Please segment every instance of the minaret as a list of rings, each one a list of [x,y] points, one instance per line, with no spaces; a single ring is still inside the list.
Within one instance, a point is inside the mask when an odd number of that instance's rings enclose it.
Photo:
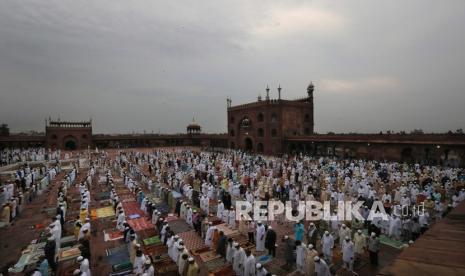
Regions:
[[[314,133],[314,102],[313,98],[314,86],[312,82],[311,81],[307,88],[308,98],[308,102],[310,106],[311,111],[310,109],[311,119],[310,117],[311,123],[311,133]]]
[[[266,91],[266,101],[269,101],[270,100],[269,96],[269,92],[270,90],[267,84]]]
[[[262,100],[261,94],[259,92],[258,99],[257,97],[258,102],[261,102]]]
[[[282,87],[281,89],[280,85],[279,83],[278,90],[278,98],[280,101],[281,97],[281,91]]]

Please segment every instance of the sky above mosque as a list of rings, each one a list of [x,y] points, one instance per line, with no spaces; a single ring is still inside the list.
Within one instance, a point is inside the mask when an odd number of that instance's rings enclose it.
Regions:
[[[424,0],[400,1],[353,0],[349,1],[261,1],[248,0],[156,1],[101,0],[97,1],[65,0],[34,0],[16,1],[0,0],[0,123],[8,123],[12,131],[44,130],[44,119],[50,117],[65,120],[85,120],[93,117],[94,133],[156,132],[167,133],[185,132],[185,128],[194,116],[205,132],[226,132],[226,98],[230,96],[233,105],[256,101],[258,94],[265,95],[265,88],[269,84],[271,98],[277,98],[277,86],[282,85],[282,98],[293,99],[306,96],[306,88],[311,80],[315,85],[315,130],[320,133],[333,132],[371,132],[422,129],[428,132],[440,132],[465,128],[465,34],[465,0],[440,1]]]

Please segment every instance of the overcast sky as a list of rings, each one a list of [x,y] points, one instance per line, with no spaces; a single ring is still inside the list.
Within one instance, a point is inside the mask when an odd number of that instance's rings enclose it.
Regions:
[[[90,1],[38,0],[22,1],[0,0],[0,122],[8,123],[12,131],[44,130],[44,119],[50,117],[65,120],[85,120],[93,117],[94,133],[158,132],[167,133],[184,132],[193,115],[205,132],[226,132],[226,97],[231,97],[234,105],[256,100],[260,92],[264,97],[266,84],[270,85],[272,97],[277,97],[277,86],[281,84],[283,98],[298,98],[306,95],[306,87],[311,80],[315,83],[315,128],[317,132],[377,132],[381,130],[402,130],[421,129],[435,132],[465,128],[465,1],[372,1],[261,1],[245,0],[153,1],[102,0]]]

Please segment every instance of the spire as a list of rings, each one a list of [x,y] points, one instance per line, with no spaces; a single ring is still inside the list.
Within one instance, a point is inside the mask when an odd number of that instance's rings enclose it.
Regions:
[[[312,82],[311,81],[307,88],[308,97],[313,97],[314,86]]]
[[[270,98],[269,97],[269,92],[270,90],[267,84],[266,91],[266,99],[268,102]]]
[[[282,88],[281,88],[279,83],[278,90],[278,99],[281,99],[281,92]]]

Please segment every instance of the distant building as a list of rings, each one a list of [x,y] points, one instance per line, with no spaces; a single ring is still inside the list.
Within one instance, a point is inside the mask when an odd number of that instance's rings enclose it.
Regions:
[[[271,99],[269,95],[270,88],[266,87],[266,96],[264,101],[260,95],[256,102],[234,106],[231,105],[231,99],[227,100],[228,133],[229,135],[229,147],[268,154],[278,154],[284,152],[283,143],[286,136],[291,136],[310,135],[314,133],[314,107],[313,98],[314,86],[311,82],[307,89],[307,96],[296,100],[286,100],[281,98],[281,93],[282,87],[278,87],[278,99]]]
[[[92,145],[92,121],[79,122],[67,121],[57,121],[48,120],[46,123],[45,146],[49,148],[56,149],[74,150],[79,149],[86,149]]]

